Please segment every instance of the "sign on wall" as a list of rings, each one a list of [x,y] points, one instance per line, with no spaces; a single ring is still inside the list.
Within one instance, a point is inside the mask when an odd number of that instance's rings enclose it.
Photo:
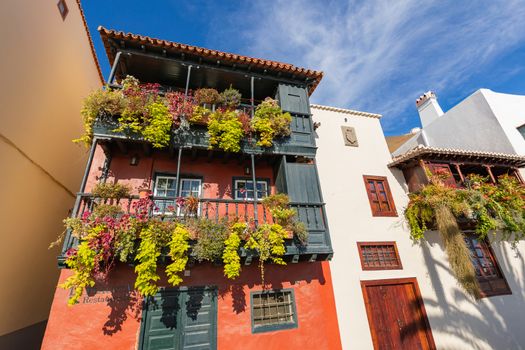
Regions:
[[[353,127],[342,126],[341,129],[342,129],[343,137],[346,146],[349,146],[358,147],[358,142],[355,130]]]

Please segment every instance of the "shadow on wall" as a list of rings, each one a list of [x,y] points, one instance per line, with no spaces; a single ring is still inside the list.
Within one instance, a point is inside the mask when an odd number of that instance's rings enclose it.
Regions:
[[[444,247],[438,232],[427,232],[427,241],[420,244],[431,283],[437,299],[423,298],[427,307],[437,308],[442,311],[442,315],[429,315],[429,320],[433,333],[437,332],[453,336],[473,349],[524,349],[523,338],[520,340],[517,335],[523,337],[524,328],[523,315],[525,308],[525,287],[522,276],[517,275],[518,268],[512,269],[511,259],[508,255],[508,250],[503,248],[501,243],[496,242],[492,244],[493,249],[498,252],[498,257],[504,257],[498,260],[500,267],[508,282],[513,294],[486,298],[476,301],[470,298],[460,289],[459,285],[448,287],[453,289],[452,293],[445,293],[445,289],[439,276],[452,273],[447,261],[438,261],[432,256],[430,248],[438,245],[440,250],[444,251]],[[525,271],[525,263],[521,254],[516,250],[520,263],[521,271]]]

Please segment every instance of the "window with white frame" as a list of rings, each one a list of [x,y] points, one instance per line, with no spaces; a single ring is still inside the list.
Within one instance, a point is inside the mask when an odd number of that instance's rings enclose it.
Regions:
[[[177,178],[172,176],[157,176],[154,190],[155,204],[157,208],[154,213],[157,214],[162,214],[171,215],[176,211],[177,215],[181,215],[181,208],[177,208],[176,198],[177,196],[176,189]],[[190,196],[199,198],[201,194],[201,179],[181,178],[180,183],[180,197],[190,197]],[[167,197],[167,199],[162,199],[157,197]]]
[[[254,200],[254,194],[253,181],[246,179],[235,179],[234,182],[235,191],[234,200]],[[268,196],[268,185],[267,181],[261,180],[256,180],[257,188],[256,186],[257,197],[258,201],[264,197]]]

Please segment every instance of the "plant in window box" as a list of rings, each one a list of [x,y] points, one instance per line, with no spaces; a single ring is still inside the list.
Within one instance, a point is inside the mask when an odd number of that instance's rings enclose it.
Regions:
[[[231,87],[231,84],[230,87],[222,92],[221,92],[219,101],[221,105],[225,107],[226,109],[235,110],[241,103],[241,97],[242,97],[241,93],[237,90]]]
[[[212,112],[211,110],[205,107],[201,106],[195,106],[193,110],[191,115],[189,116],[188,120],[191,124],[200,125],[207,125]]]
[[[181,118],[189,119],[193,115],[193,111],[196,106],[195,100],[190,91],[187,96],[182,92],[169,92],[165,95],[168,105],[169,111],[173,119],[174,125],[179,126],[181,122]]]
[[[221,97],[217,90],[212,88],[202,88],[197,90],[196,90],[194,95],[196,103],[205,107],[208,107],[209,109],[213,109],[216,104],[221,100]]]
[[[290,113],[283,113],[276,100],[268,97],[260,104],[256,108],[251,124],[253,131],[258,134],[259,138],[256,145],[264,147],[272,147],[274,138],[280,136],[287,136],[291,134],[290,125],[292,119]]]
[[[265,208],[269,210],[275,222],[283,227],[288,233],[288,238],[290,239],[296,237],[301,245],[306,245],[308,241],[308,231],[304,223],[297,221],[296,212],[295,210],[289,207],[289,199],[287,195],[282,193],[271,195],[263,198],[262,203]]]
[[[84,100],[81,112],[84,125],[84,134],[78,139],[72,140],[77,143],[81,142],[88,146],[91,144],[93,136],[93,125],[97,119],[105,120],[121,114],[126,105],[126,101],[121,91],[111,89],[105,85],[104,89],[98,89],[90,93]]]
[[[129,185],[125,184],[104,182],[106,183],[97,183],[94,187],[92,191],[92,195],[99,198],[106,199],[115,199],[119,200],[122,198],[126,198],[130,196],[131,189]]]
[[[231,152],[238,153],[241,149],[241,142],[244,135],[243,126],[238,117],[236,111],[216,110],[210,117],[208,123],[208,128],[210,148],[217,147],[227,152]]]
[[[213,263],[220,261],[225,245],[225,240],[228,235],[228,228],[226,220],[222,220],[217,223],[208,219],[203,218],[201,219],[196,219],[188,221],[188,230],[197,232],[197,241],[192,249],[191,256],[200,262],[204,261],[215,262]]]

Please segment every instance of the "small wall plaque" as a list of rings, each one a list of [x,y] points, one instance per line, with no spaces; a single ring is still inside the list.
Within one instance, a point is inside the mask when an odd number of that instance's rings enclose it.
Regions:
[[[356,135],[355,129],[352,127],[342,126],[341,129],[342,129],[343,137],[346,146],[349,146],[358,147],[358,141]]]

